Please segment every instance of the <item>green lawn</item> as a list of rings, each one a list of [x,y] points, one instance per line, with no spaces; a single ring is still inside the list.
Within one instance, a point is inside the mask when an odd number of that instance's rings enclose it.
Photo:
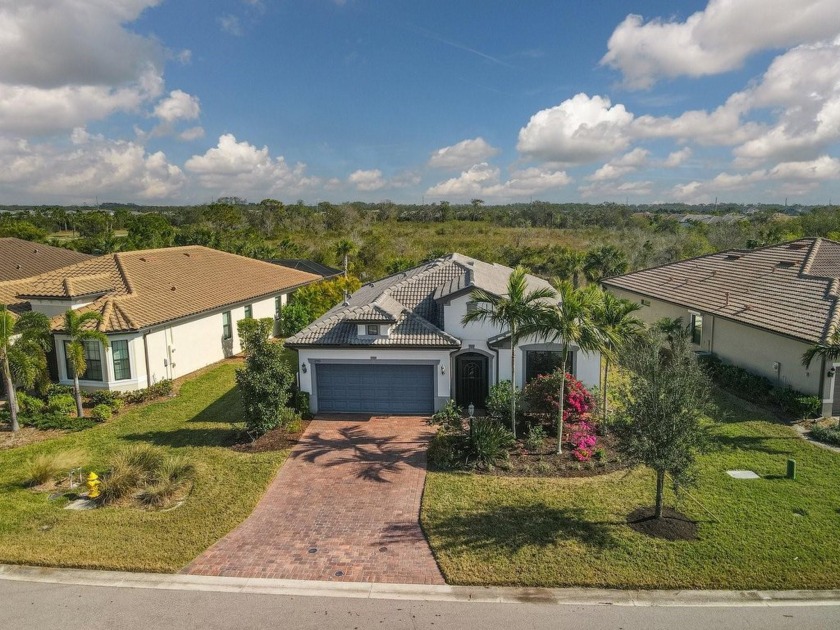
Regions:
[[[428,474],[421,517],[431,545],[448,583],[541,586],[586,586],[640,588],[840,588],[840,455],[804,442],[789,428],[769,421],[760,411],[728,398],[720,402],[725,421],[713,424],[715,450],[700,459],[699,484],[676,504],[681,511],[700,522],[697,542],[670,542],[654,539],[631,530],[623,521],[634,508],[653,503],[654,476],[647,468],[588,479],[528,479],[436,472]],[[734,480],[724,473],[729,469],[752,469],[764,478],[758,480]],[[797,459],[799,477],[794,482],[784,478],[787,457]],[[675,499],[669,492],[667,504],[674,505]]]
[[[240,404],[234,381],[235,364],[226,363],[185,383],[176,398],[122,413],[104,425],[30,446],[3,451],[0,455],[0,563],[13,563],[142,571],[175,572],[247,517],[288,453],[237,453],[224,446],[231,438],[230,422],[240,419]],[[147,442],[187,456],[198,466],[198,475],[192,493],[181,508],[166,512],[151,512],[136,508],[103,508],[82,513],[63,509],[66,500],[48,501],[48,495],[26,489],[27,462],[34,454],[82,448],[89,456],[90,465],[96,470],[107,453],[121,446]]]

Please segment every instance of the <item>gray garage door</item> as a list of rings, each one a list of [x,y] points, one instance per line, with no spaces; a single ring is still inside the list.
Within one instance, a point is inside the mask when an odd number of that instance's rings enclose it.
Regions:
[[[427,365],[365,364],[317,364],[315,368],[318,408],[318,412],[348,412],[406,414],[432,414],[434,409],[434,366]]]

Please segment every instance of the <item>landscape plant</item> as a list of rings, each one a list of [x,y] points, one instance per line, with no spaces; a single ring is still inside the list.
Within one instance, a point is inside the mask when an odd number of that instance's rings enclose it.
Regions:
[[[73,309],[68,309],[64,316],[64,328],[63,333],[69,337],[69,341],[64,345],[68,361],[72,374],[77,416],[82,418],[83,414],[82,398],[79,377],[87,371],[87,364],[85,356],[85,342],[91,342],[98,343],[107,348],[109,344],[108,337],[96,327],[103,322],[102,314],[97,311],[88,311],[80,313]]]
[[[670,476],[676,488],[689,484],[693,479],[691,473],[697,455],[706,445],[708,428],[702,421],[703,414],[711,408],[711,389],[708,378],[698,363],[687,339],[682,336],[677,336],[668,341],[664,333],[655,331],[648,336],[634,341],[625,346],[621,355],[621,365],[628,370],[629,378],[618,389],[617,423],[615,429],[618,450],[629,462],[646,465],[656,472],[656,485],[654,519],[662,518],[665,477]]]
[[[557,295],[552,289],[545,287],[529,290],[526,269],[518,265],[510,275],[507,282],[505,294],[501,296],[495,295],[481,289],[474,289],[469,296],[476,305],[474,310],[468,310],[461,322],[466,325],[475,322],[485,322],[493,325],[510,335],[510,359],[511,369],[510,392],[510,418],[512,434],[516,437],[516,353],[519,341],[524,336],[533,332],[541,315],[547,308],[547,302]]]

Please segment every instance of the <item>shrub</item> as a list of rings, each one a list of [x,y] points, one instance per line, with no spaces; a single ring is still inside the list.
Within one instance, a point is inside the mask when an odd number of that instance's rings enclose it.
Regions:
[[[163,379],[146,388],[125,393],[120,396],[126,402],[130,404],[139,404],[153,400],[162,397],[170,395],[173,390],[173,381],[170,379]]]
[[[452,433],[460,432],[463,428],[462,409],[456,404],[454,400],[449,400],[444,407],[434,414],[428,422],[432,425],[439,425],[443,432]]]
[[[72,386],[68,385],[63,385],[54,383],[50,383],[47,387],[44,394],[48,399],[54,396],[61,395],[74,395],[74,390]]]
[[[547,434],[543,426],[538,424],[531,426],[527,437],[525,441],[525,445],[528,450],[532,452],[539,451],[544,445]]]
[[[312,417],[310,402],[310,396],[309,392],[298,390],[296,390],[293,396],[292,403],[293,401],[293,407],[300,415],[302,419],[311,419]]]
[[[76,408],[75,400],[72,394],[55,394],[48,397],[45,413],[52,413],[69,415],[75,412]]]
[[[463,436],[449,433],[438,432],[432,439],[428,448],[427,455],[428,463],[431,468],[439,470],[450,470],[459,466],[463,461],[462,455],[463,443]]]
[[[27,416],[21,416],[20,421],[23,426],[28,426],[36,428],[40,430],[67,430],[76,431],[90,428],[95,426],[95,421],[90,418],[79,418],[60,412],[51,411],[47,408],[43,413],[34,414]]]
[[[158,507],[165,505],[183,485],[194,479],[196,471],[194,465],[182,456],[166,456],[162,449],[143,444],[139,444],[113,453],[105,463],[109,470],[103,477],[100,489],[100,501],[104,504],[112,504],[131,497],[136,497],[139,502],[146,505]]]
[[[165,458],[160,465],[153,473],[152,479],[137,494],[138,501],[142,504],[153,507],[162,507],[169,503],[175,494],[187,483],[194,479],[196,472],[195,466],[182,456],[173,456]]]
[[[240,335],[246,355],[244,367],[237,369],[236,378],[243,406],[245,421],[249,431],[262,434],[279,426],[288,418],[285,406],[289,400],[294,378],[284,354],[282,343],[270,341],[269,336],[274,322],[270,319],[260,319],[257,326],[240,327]]]
[[[71,470],[78,467],[83,463],[85,456],[83,452],[76,450],[53,453],[43,454],[36,455],[27,462],[28,470],[29,480],[32,485],[41,485],[46,483],[66,474]]]
[[[491,386],[488,397],[485,402],[486,409],[489,416],[506,426],[511,426],[510,410],[511,400],[510,380],[507,380]],[[522,408],[522,391],[516,390],[514,394],[516,401],[516,417],[517,426],[521,423],[524,417],[524,411]]]
[[[106,404],[99,404],[94,407],[91,411],[91,417],[95,420],[99,422],[103,422],[109,420],[112,416],[113,412],[111,407]]]
[[[778,388],[773,390],[772,394],[774,399],[784,412],[799,419],[804,418],[813,418],[821,416],[822,402],[818,396],[809,396],[791,388]]]
[[[289,432],[296,427],[299,431],[301,424],[301,418],[296,409],[289,407],[282,407],[279,411],[278,418],[279,416],[279,421],[278,426]]]
[[[523,393],[523,397],[530,411],[537,413],[550,414],[556,415],[559,409],[559,396],[563,378],[562,372],[558,370],[550,374],[538,376],[525,386]],[[567,373],[565,377],[564,402],[564,422],[574,423],[590,416],[595,407],[595,399],[579,380]]]
[[[831,427],[820,426],[816,425],[811,428],[810,433],[812,438],[820,442],[837,446],[840,446],[840,427],[837,426]]]
[[[487,468],[494,466],[499,462],[508,459],[509,450],[516,443],[512,433],[499,422],[493,419],[478,418],[474,420],[471,435],[467,439],[468,450],[467,454],[468,460],[475,463],[478,467]]]
[[[122,394],[120,392],[105,390],[100,390],[91,393],[88,397],[88,399],[95,408],[101,405],[105,405],[109,407],[111,411],[116,412],[123,406]]]
[[[19,410],[21,414],[28,415],[42,413],[47,404],[41,399],[21,391],[16,391],[16,398]]]

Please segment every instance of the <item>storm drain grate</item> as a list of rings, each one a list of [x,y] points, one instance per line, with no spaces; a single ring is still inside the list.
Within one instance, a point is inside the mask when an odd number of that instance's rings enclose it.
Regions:
[[[308,549],[308,553],[311,554],[317,553],[318,549],[315,547],[311,547]]]
[[[336,571],[334,575],[337,577],[342,577],[344,576],[344,572],[340,570],[338,571]]]

